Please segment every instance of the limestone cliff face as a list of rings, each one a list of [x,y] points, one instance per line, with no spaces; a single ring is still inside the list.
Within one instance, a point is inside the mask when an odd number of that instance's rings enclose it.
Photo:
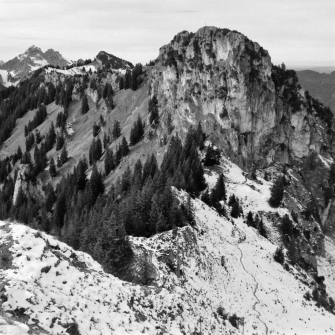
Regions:
[[[163,122],[169,112],[174,120],[175,132],[182,134],[182,130],[201,121],[204,129],[208,136],[222,147],[228,156],[242,167],[248,169],[253,166],[264,167],[275,161],[292,164],[314,152],[329,156],[329,152],[324,149],[331,146],[331,139],[324,121],[317,117],[315,110],[308,105],[304,92],[299,85],[294,82],[294,76],[281,86],[273,80],[274,75],[270,57],[267,51],[238,32],[212,27],[204,27],[195,33],[183,32],[175,36],[171,42],[161,48],[157,62],[151,73],[151,94],[158,97]],[[287,85],[291,85],[290,89],[294,91],[294,100],[287,95]]]
[[[168,131],[167,122],[169,113],[173,121],[174,133],[183,138],[191,125],[196,127],[199,121],[209,139],[222,150],[225,155],[245,170],[250,170],[255,167],[263,169],[275,165],[289,164],[296,175],[290,186],[286,185],[286,196],[285,205],[292,211],[299,213],[299,228],[308,236],[313,236],[307,241],[303,234],[296,251],[300,257],[313,267],[317,268],[315,255],[324,254],[324,233],[335,239],[335,203],[329,195],[329,168],[333,160],[333,123],[332,118],[323,106],[303,91],[299,83],[295,72],[288,70],[283,66],[273,66],[268,52],[259,45],[238,32],[212,27],[203,27],[194,34],[184,31],[175,36],[171,42],[161,48],[155,66],[151,68],[150,94],[158,99],[161,121],[156,134],[162,139]],[[312,217],[303,213],[314,213]]]

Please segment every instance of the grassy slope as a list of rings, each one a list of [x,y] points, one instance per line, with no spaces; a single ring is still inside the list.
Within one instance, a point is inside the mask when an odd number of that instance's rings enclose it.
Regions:
[[[117,91],[114,97],[115,109],[107,111],[105,103],[102,99],[97,112],[95,104],[88,95],[88,99],[90,110],[86,115],[81,115],[81,101],[74,101],[70,104],[68,122],[72,123],[73,134],[66,137],[66,142],[69,160],[58,170],[57,178],[51,179],[47,171],[49,167],[40,176],[44,183],[50,182],[54,185],[58,183],[64,175],[73,169],[73,168],[84,154],[88,159],[89,149],[93,139],[92,129],[94,123],[99,123],[100,114],[104,115],[105,124],[98,136],[102,140],[105,132],[108,134],[113,128],[113,124],[115,120],[120,120],[122,133],[120,137],[109,146],[115,151],[117,146],[121,141],[124,135],[129,142],[129,137],[132,125],[137,120],[138,114],[147,125],[148,123],[148,86],[145,81],[137,91],[127,90]],[[22,118],[17,120],[17,125],[11,136],[6,142],[0,152],[1,159],[13,154],[17,151],[19,145],[24,153],[25,145],[24,127],[35,117],[36,109],[26,112]],[[152,152],[157,141],[147,143],[143,140],[132,148],[129,156],[124,158],[120,165],[114,172],[110,174],[106,180],[107,189],[118,176],[122,174],[128,164],[132,166],[138,158],[145,160],[148,153]],[[54,102],[47,106],[47,117],[43,123],[37,127],[42,136],[47,134],[52,122],[56,123],[57,114],[63,110],[62,106],[57,106]],[[55,147],[47,153],[48,160],[52,157],[56,160],[59,153],[55,151]],[[98,168],[104,172],[103,155],[98,163]],[[33,158],[34,149],[31,149],[31,154]],[[150,128],[147,126],[146,131]]]

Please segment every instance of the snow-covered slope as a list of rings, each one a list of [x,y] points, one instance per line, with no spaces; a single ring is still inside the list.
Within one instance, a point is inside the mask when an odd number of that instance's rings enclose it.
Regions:
[[[87,254],[74,250],[52,237],[19,224],[2,222],[0,226],[2,307],[12,319],[28,325],[32,331],[37,325],[52,334],[65,334],[68,329],[78,329],[80,334],[235,334],[325,334],[334,332],[335,316],[315,306],[315,302],[304,300],[304,294],[312,289],[312,279],[298,267],[290,267],[288,272],[272,258],[277,246],[258,234],[255,229],[247,226],[242,218],[236,219],[221,217],[212,209],[196,198],[192,203],[197,224],[194,228],[188,227],[159,234],[149,239],[132,237],[131,241],[138,264],[137,272],[146,271],[152,286],[142,286],[125,282],[104,272],[100,265]],[[245,179],[240,168],[225,159],[222,169],[226,169],[228,193],[233,193],[241,198],[244,207],[254,211],[274,211],[267,205],[270,183],[258,177],[261,184]],[[236,329],[226,318],[235,314],[239,317]],[[175,191],[180,200],[187,202],[187,193]],[[270,235],[276,231],[267,220],[266,227]],[[206,177],[212,186],[215,181],[215,173]],[[5,326],[0,325],[0,331],[6,335]],[[279,216],[286,213],[286,209],[279,209]],[[143,262],[147,263],[149,267],[143,267]]]

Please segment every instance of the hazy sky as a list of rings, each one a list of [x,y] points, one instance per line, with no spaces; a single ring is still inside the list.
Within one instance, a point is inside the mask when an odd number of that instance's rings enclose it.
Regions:
[[[210,25],[239,31],[268,50],[274,64],[284,63],[288,66],[335,66],[335,0],[137,0],[0,0],[0,60],[6,61],[22,53],[33,44],[45,51],[49,48],[55,49],[68,59],[93,58],[99,51],[103,50],[135,63],[140,62],[144,63],[157,57],[159,48],[170,41],[174,35],[183,30],[194,31],[205,25]]]

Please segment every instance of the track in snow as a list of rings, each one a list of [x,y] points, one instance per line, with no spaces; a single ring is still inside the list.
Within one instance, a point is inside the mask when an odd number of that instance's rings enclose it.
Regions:
[[[256,308],[256,304],[260,304],[260,301],[256,294],[259,285],[254,275],[247,271],[244,265],[242,260],[243,258],[243,252],[239,245],[245,241],[246,237],[245,233],[242,231],[234,224],[232,232],[232,236],[233,234],[234,236],[237,231],[239,235],[238,243],[237,241],[236,245],[240,252],[241,253],[240,258],[240,262],[245,272],[249,274],[253,279],[255,283],[255,287],[253,291],[253,294],[256,300],[257,300],[253,305],[252,309],[258,314],[257,319],[264,325],[266,333],[266,335],[268,334],[268,328],[265,322],[260,318],[261,314]]]

